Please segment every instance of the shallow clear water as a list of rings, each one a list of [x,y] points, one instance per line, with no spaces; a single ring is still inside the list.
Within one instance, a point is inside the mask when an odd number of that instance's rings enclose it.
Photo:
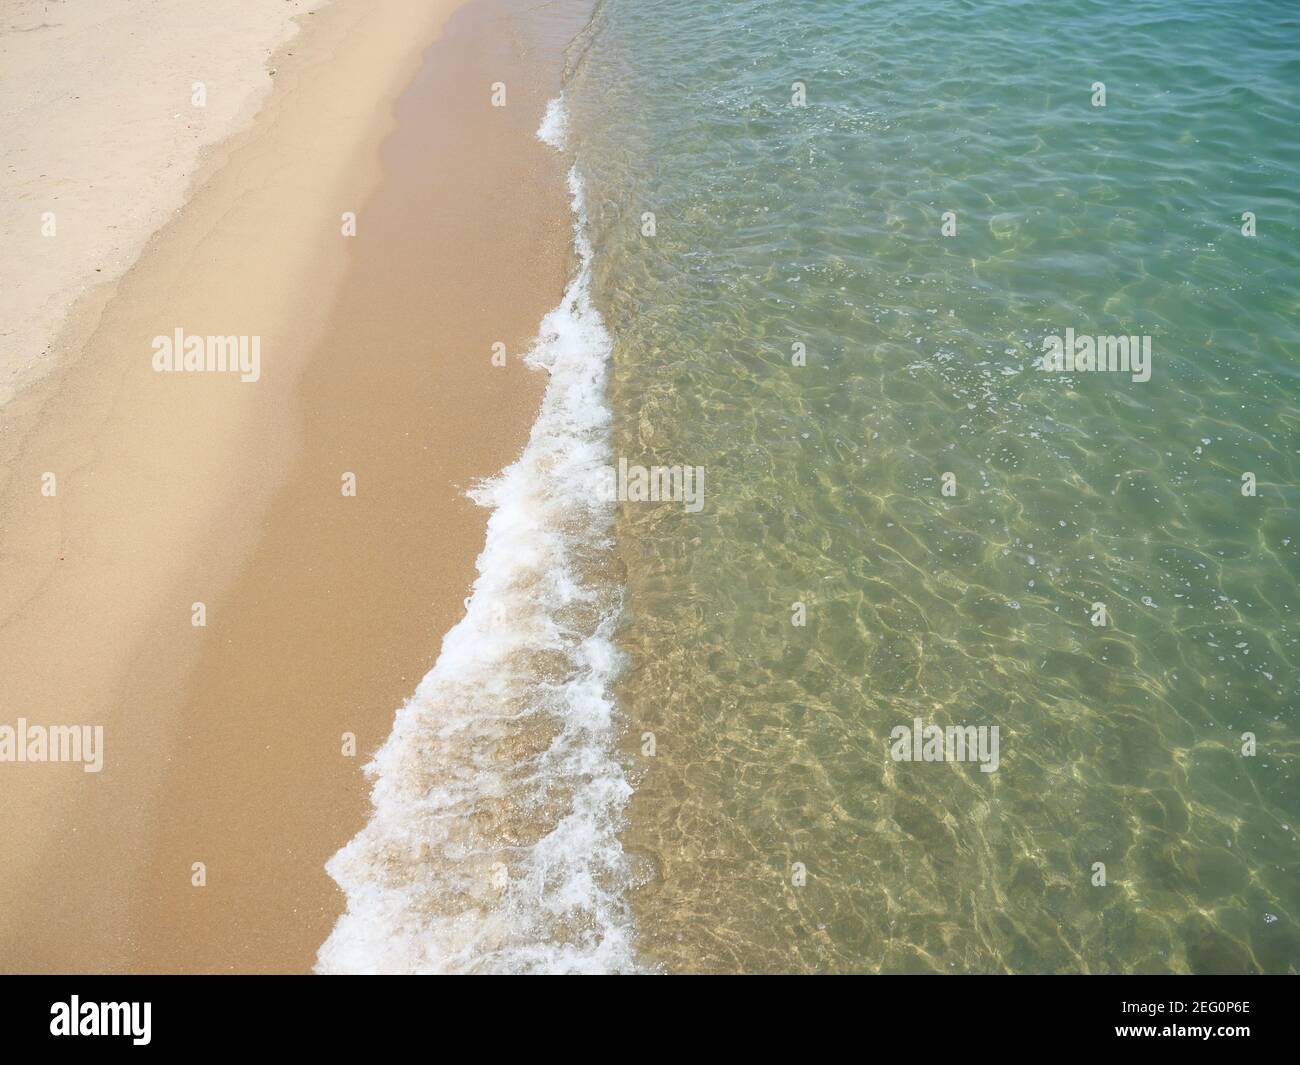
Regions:
[[[1139,0],[1132,3],[790,3],[786,0],[605,0],[574,52],[564,98],[594,246],[592,293],[612,337],[613,452],[631,463],[704,466],[706,504],[624,503],[613,528],[625,599],[617,642],[629,663],[614,691],[626,731],[621,755],[635,784],[621,835],[640,882],[630,893],[640,961],[672,971],[1293,972],[1300,968],[1300,730],[1297,726],[1300,421],[1299,215],[1300,9],[1266,2]],[[1151,380],[1120,373],[1046,373],[1036,365],[1044,336],[1065,332],[1152,337]],[[1000,768],[892,760],[889,733],[913,722],[1000,727]],[[792,105],[792,82],[806,84],[806,107]],[[1256,215],[1257,236],[1242,235],[1243,211]]]

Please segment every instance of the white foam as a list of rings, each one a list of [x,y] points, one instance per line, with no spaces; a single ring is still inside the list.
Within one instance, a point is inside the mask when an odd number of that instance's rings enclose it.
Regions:
[[[558,150],[563,150],[567,144],[568,122],[568,114],[561,92],[560,96],[549,101],[543,118],[536,135],[543,142]]]
[[[551,373],[541,410],[521,457],[495,478],[473,489],[470,497],[492,511],[466,616],[445,636],[439,659],[398,714],[391,734],[365,771],[373,778],[371,821],[325,867],[348,897],[346,911],[318,953],[318,972],[607,972],[635,970],[632,921],[624,893],[631,876],[617,833],[631,788],[613,751],[617,728],[611,686],[621,663],[612,635],[620,606],[617,585],[593,575],[608,544],[613,508],[590,489],[611,454],[605,380],[612,341],[590,299],[591,247],[587,237],[582,185],[576,170],[569,174],[580,266],[560,304],[545,317],[527,360]],[[537,136],[566,126],[561,100],[550,105]]]

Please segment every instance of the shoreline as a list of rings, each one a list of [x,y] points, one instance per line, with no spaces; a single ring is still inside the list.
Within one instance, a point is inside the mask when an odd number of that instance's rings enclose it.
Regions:
[[[92,777],[63,765],[0,773],[0,824],[8,859],[0,868],[0,952],[8,971],[307,971],[343,902],[323,863],[364,824],[367,790],[360,772],[462,611],[487,519],[462,491],[510,462],[524,442],[545,382],[518,360],[565,285],[572,237],[562,172],[533,134],[560,75],[539,51],[488,31],[511,5],[495,0],[425,6],[406,0],[336,1],[293,41],[293,59],[277,58],[277,86],[251,128],[222,145],[209,175],[106,298],[80,357],[23,392],[4,412],[11,428],[0,437],[0,519],[7,548],[0,562],[0,671],[13,678],[11,716],[105,727],[105,769]],[[153,374],[148,339],[181,326],[188,334],[260,336],[262,372],[256,384],[217,374]],[[506,68],[512,106],[490,112],[486,89]],[[357,237],[343,238],[338,221],[343,210],[357,213]],[[44,471],[60,475],[54,499],[36,491]],[[510,352],[506,369],[489,363],[494,341]],[[342,473],[356,473],[357,495],[341,494]],[[342,733],[355,735],[355,756],[341,754]],[[191,624],[201,601],[205,626]]]

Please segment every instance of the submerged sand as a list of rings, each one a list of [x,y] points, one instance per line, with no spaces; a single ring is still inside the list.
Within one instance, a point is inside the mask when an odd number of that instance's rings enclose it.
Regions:
[[[421,0],[335,0],[273,59],[276,88],[250,128],[214,150],[191,201],[161,229],[112,291],[82,298],[66,328],[67,362],[6,404],[0,434],[0,719],[104,726],[105,767],[92,775],[73,765],[0,765],[0,967],[6,971],[306,971],[342,905],[322,863],[364,823],[363,766],[462,610],[487,517],[462,495],[464,487],[508,463],[524,442],[543,383],[517,359],[563,288],[571,232],[559,161],[532,137],[548,96],[558,88],[559,57],[502,31],[505,3]],[[179,328],[188,334],[260,337],[259,380],[218,373],[155,373],[151,340]],[[491,108],[488,87],[499,79],[511,84],[509,107]],[[490,362],[497,340],[511,353],[504,369]],[[342,234],[344,213],[356,213],[356,237]]]

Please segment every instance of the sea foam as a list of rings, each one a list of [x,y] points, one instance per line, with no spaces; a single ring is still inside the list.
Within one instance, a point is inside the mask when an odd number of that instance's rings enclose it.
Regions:
[[[635,970],[632,920],[625,896],[630,867],[617,834],[631,789],[614,749],[618,721],[611,690],[621,659],[612,637],[620,608],[618,584],[605,576],[614,506],[590,491],[595,474],[610,461],[610,413],[604,393],[611,339],[589,296],[592,250],[587,236],[582,182],[575,168],[569,174],[579,266],[559,305],[545,317],[526,361],[550,372],[542,407],[520,459],[469,494],[492,512],[465,617],[445,636],[439,659],[397,715],[391,735],[365,769],[373,781],[371,821],[325,867],[347,895],[347,909],[318,953],[317,972],[607,972]],[[562,145],[568,119],[558,98],[548,108],[537,136],[555,147]]]
[[[541,141],[558,150],[566,148],[568,128],[568,114],[561,92],[560,96],[549,101],[540,126],[536,135]]]

